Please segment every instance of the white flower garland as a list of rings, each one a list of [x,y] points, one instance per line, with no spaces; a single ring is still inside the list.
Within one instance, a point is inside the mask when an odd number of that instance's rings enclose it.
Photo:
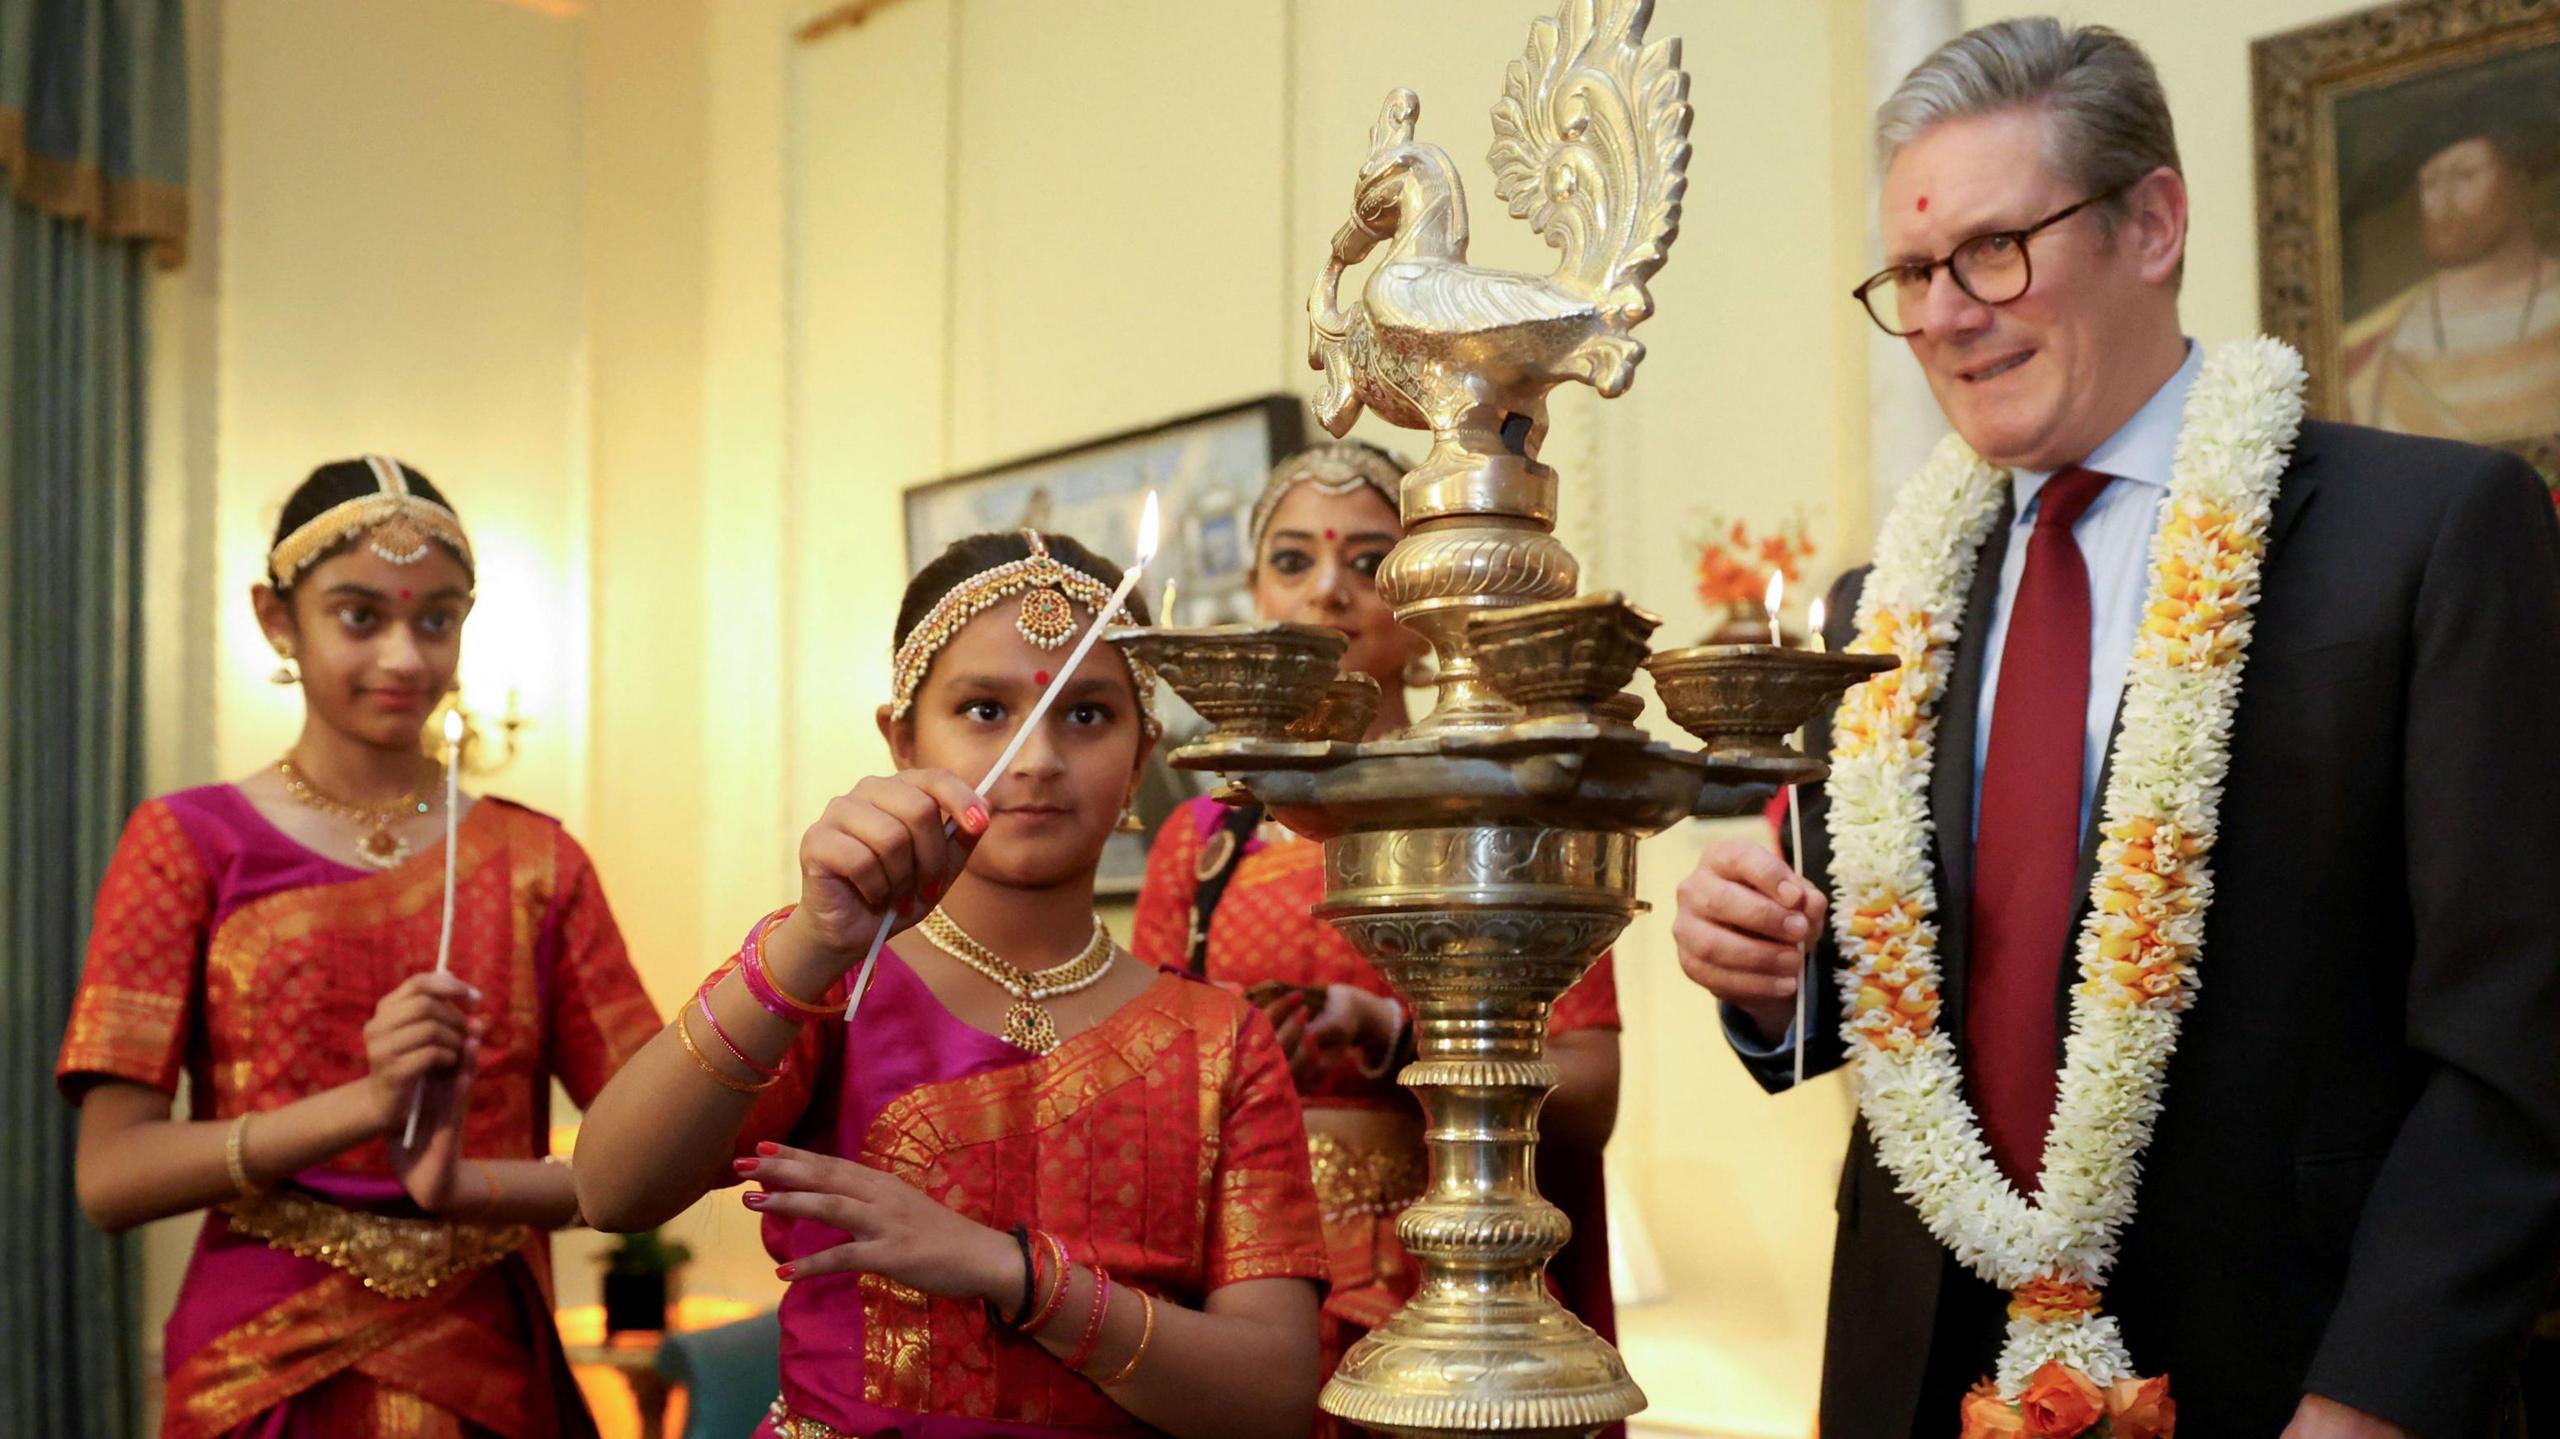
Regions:
[[[2193,1003],[2219,804],[2272,502],[2303,415],[2304,368],[2291,348],[2266,338],[2223,346],[2204,366],[2185,407],[2166,509],[2152,545],[2149,593],[2124,695],[2091,914],[2077,940],[2078,973],[2053,1125],[2043,1154],[2039,1203],[2020,1193],[1995,1165],[1968,1099],[1952,1039],[1937,1026],[1940,986],[1929,794],[1937,720],[1979,547],[2000,513],[2007,476],[1950,435],[1896,501],[1861,600],[1854,650],[1898,655],[1903,668],[1855,689],[1842,704],[1828,788],[1844,1020],[1860,1105],[1882,1161],[1929,1228],[1971,1270],[2014,1296],[1996,1385],[2012,1401],[2044,1363],[2059,1360],[2102,1386],[2133,1375],[2116,1320],[2097,1314],[2098,1295],[2135,1208],[2140,1155],[2151,1137],[2183,1011]]]

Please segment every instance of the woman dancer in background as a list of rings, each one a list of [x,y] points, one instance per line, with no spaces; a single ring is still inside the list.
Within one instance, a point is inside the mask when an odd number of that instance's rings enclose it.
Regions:
[[[552,1327],[547,1231],[578,1220],[571,1174],[545,1153],[552,1079],[583,1105],[658,1026],[585,854],[555,820],[500,799],[461,800],[450,974],[436,975],[447,825],[442,770],[419,746],[426,718],[453,685],[473,584],[471,551],[456,515],[422,475],[375,455],[319,467],[287,502],[255,601],[259,622],[305,701],[303,730],[282,759],[247,779],[153,798],[131,816],[98,896],[89,954],[56,1070],[63,1095],[81,1108],[76,1180],[85,1213],[111,1232],[190,1211],[208,1211],[165,1336],[164,1437],[447,1439],[593,1433]],[[400,1143],[421,1084],[425,1107],[415,1148]],[[181,1074],[189,1081],[189,1119],[171,1117]]]

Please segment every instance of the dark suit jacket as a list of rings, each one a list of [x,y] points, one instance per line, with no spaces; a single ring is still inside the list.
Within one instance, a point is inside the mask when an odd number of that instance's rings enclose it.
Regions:
[[[2234,731],[2195,1008],[2187,1015],[2132,1224],[2105,1297],[2143,1374],[2169,1373],[2185,1434],[2275,1439],[2306,1388],[2437,1439],[2488,1435],[2507,1401],[2526,1332],[2560,1262],[2560,754],[2560,524],[2531,469],[2502,452],[2314,422],[2306,425],[2279,493]],[[1933,1342],[1966,1363],[1997,1335],[1938,1333],[1942,1286],[1970,1285],[1897,1192],[1860,1123],[1842,1178],[1822,1403],[1824,1439],[1953,1435],[1955,1414],[1916,1412]],[[2000,525],[1981,556],[1937,737],[1933,795],[1945,982],[1941,1026],[1960,1041],[1964,1028],[1974,735],[1984,627],[2007,533]],[[1828,888],[1829,849],[1819,790],[1807,792],[1807,870]],[[1806,1058],[1817,1073],[1845,1062],[1836,1024],[1820,1024]],[[1845,644],[1863,572],[1834,589],[1832,643]],[[1785,1058],[1751,1066],[1771,1090],[1789,1083]],[[2075,967],[2066,955],[2054,1003],[2066,1016]],[[2083,913],[2095,844],[2083,847]]]

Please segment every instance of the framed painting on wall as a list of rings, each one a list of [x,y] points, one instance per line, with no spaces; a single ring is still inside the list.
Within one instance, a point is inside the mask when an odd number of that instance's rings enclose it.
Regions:
[[[2560,8],[2535,0],[2402,0],[2255,42],[2252,48],[2259,212],[2262,324],[2303,351],[2310,372],[2313,415],[2499,446],[2522,454],[2560,487]]]
[[[1028,528],[1070,535],[1118,563],[1131,556],[1144,493],[1156,489],[1161,507],[1162,545],[1143,588],[1152,611],[1168,578],[1176,584],[1178,615],[1158,620],[1203,625],[1253,619],[1248,583],[1250,510],[1273,464],[1302,445],[1304,409],[1294,396],[1268,396],[930,482],[906,491],[904,509],[907,570],[910,575],[954,541],[977,533]],[[1166,687],[1159,686],[1155,705],[1167,732],[1140,785],[1138,806],[1145,833],[1114,835],[1097,876],[1097,893],[1114,897],[1134,896],[1143,880],[1146,852],[1165,815],[1212,784],[1212,776],[1171,769],[1162,756],[1205,727]]]

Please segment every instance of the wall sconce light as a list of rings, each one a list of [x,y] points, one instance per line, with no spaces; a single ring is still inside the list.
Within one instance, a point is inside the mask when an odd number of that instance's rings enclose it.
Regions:
[[[429,741],[424,736],[442,736],[442,715],[449,711],[460,712],[464,723],[458,762],[463,773],[483,777],[505,770],[517,754],[519,733],[533,722],[520,712],[516,687],[508,687],[505,712],[492,718],[464,705],[459,688],[447,695],[432,714],[422,732],[422,744],[433,754],[441,745],[440,739]]]

